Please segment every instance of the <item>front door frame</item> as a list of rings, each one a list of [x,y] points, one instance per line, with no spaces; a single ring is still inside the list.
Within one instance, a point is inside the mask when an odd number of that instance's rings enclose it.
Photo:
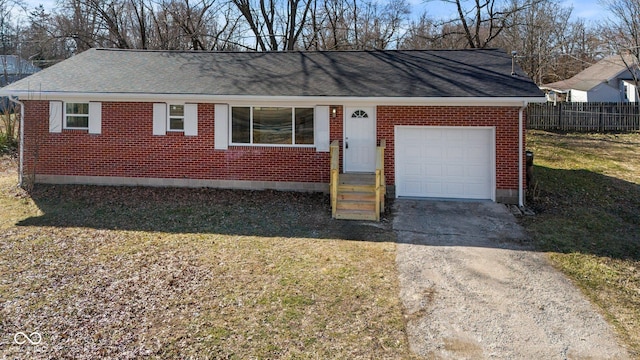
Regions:
[[[345,106],[343,116],[343,152],[344,155],[343,160],[343,173],[356,172],[375,172],[375,154],[377,143],[377,118],[376,114],[377,108],[376,106],[366,105],[368,106]],[[356,164],[350,164],[349,158],[347,155],[348,135],[347,130],[348,126],[347,122],[351,120],[351,115],[358,110],[362,110],[366,112],[371,123],[372,148],[371,151],[373,158],[372,167],[371,165],[366,169],[359,168]]]

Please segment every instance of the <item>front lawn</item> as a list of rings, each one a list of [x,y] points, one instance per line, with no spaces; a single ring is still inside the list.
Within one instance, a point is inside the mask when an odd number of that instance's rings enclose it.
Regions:
[[[78,186],[38,186],[30,196],[15,190],[15,165],[4,157],[0,180],[0,315],[0,358],[132,358],[136,357],[197,359],[298,358],[391,358],[412,358],[407,343],[395,264],[395,237],[388,223],[375,224],[332,220],[326,195],[312,194],[187,189],[121,188]],[[44,338],[40,344],[14,344],[14,334],[38,332]]]
[[[534,169],[535,180],[529,194],[529,204],[537,212],[536,216],[523,218],[523,224],[532,235],[539,249],[550,253],[550,257],[555,266],[569,276],[601,310],[636,356],[640,356],[640,134],[561,134],[530,130],[527,135],[527,147],[534,152],[536,165]]]

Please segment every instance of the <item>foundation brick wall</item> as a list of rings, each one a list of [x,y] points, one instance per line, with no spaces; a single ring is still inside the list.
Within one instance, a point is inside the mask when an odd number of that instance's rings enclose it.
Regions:
[[[226,150],[214,150],[214,104],[198,103],[198,136],[185,136],[181,133],[168,132],[165,136],[152,136],[153,116],[153,102],[102,102],[102,134],[90,134],[83,130],[64,130],[60,133],[50,133],[48,128],[49,101],[25,101],[25,176],[35,173],[47,175],[93,176],[188,179],[309,182],[314,183],[329,183],[329,152],[318,152],[313,148],[233,146]],[[377,137],[386,139],[387,145],[385,156],[387,184],[394,185],[394,125],[446,126],[496,126],[496,180],[498,189],[517,189],[518,107],[455,107],[433,106],[377,106]],[[330,140],[343,141],[343,106],[330,106]],[[336,117],[331,111],[336,108]]]

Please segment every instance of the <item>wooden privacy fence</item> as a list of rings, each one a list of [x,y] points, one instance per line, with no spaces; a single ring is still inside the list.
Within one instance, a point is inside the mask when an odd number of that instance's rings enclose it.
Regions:
[[[603,103],[586,102],[582,103],[559,103],[529,104],[527,111],[527,128],[531,129],[548,130],[604,132],[605,131],[635,131],[640,130],[640,106],[636,103]]]

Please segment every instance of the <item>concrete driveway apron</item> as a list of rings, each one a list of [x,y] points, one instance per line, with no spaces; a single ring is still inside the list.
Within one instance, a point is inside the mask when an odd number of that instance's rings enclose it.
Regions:
[[[573,284],[549,264],[545,255],[527,249],[525,233],[505,206],[491,202],[463,202],[396,199],[393,226],[398,238],[397,263],[399,271],[401,296],[405,309],[410,347],[414,352],[427,358],[454,359],[628,359],[628,353],[618,342],[610,326]]]

